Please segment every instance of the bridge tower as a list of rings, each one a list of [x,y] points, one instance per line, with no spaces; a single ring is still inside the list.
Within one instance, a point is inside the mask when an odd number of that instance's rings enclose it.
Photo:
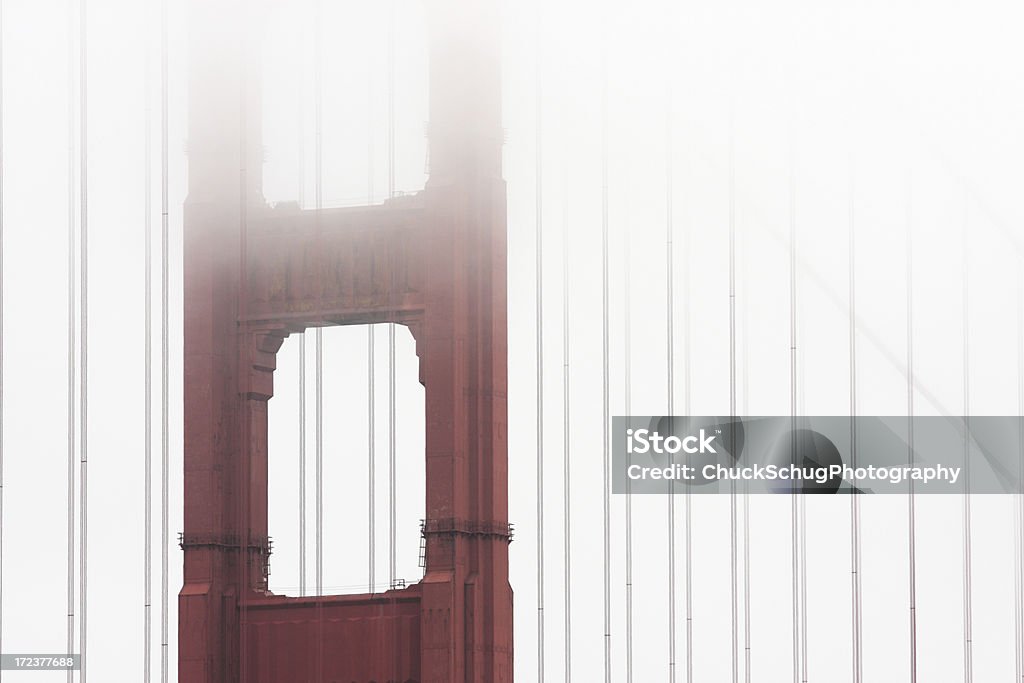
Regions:
[[[508,581],[506,350],[506,208],[501,166],[502,144],[498,0],[426,0],[429,19],[429,180],[423,192],[364,207],[315,211],[267,206],[262,193],[261,89],[255,40],[257,3],[240,0],[193,0],[190,4],[189,54],[188,189],[184,217],[184,584],[179,595],[179,680],[183,683],[432,683],[512,681],[512,594]],[[366,595],[287,597],[268,592],[267,429],[276,353],[287,335],[319,326],[382,323],[406,324],[414,336],[426,401],[425,510],[426,563],[424,579],[407,588]]]

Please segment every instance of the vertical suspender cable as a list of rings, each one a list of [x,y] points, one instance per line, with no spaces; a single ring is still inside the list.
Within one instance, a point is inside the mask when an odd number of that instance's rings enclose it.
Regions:
[[[797,272],[796,249],[796,215],[795,144],[791,139],[789,190],[789,245],[790,333],[790,396],[792,459],[796,464],[797,380]],[[791,536],[793,651],[793,678],[796,683],[800,682],[801,662],[800,656],[802,640],[800,612],[799,527],[798,491],[794,482],[791,493]]]
[[[315,582],[317,596],[322,595],[323,591],[323,414],[323,327],[317,327],[315,333],[315,404],[314,408],[315,436],[315,540],[316,551]]]
[[[151,617],[152,569],[152,374],[152,285],[152,146],[151,142],[152,124],[152,95],[151,91],[152,57],[149,39],[152,31],[151,12],[147,6],[145,32],[147,39],[144,44],[144,114],[143,137],[144,159],[143,168],[144,204],[143,228],[144,232],[144,443],[144,556],[143,683],[149,683],[151,679],[152,634]]]
[[[298,385],[298,440],[299,444],[298,461],[298,535],[298,548],[299,596],[306,595],[306,496],[307,471],[306,466],[306,429],[307,425],[306,412],[306,335],[304,331],[299,334]]]
[[[75,175],[75,121],[74,114],[75,76],[74,72],[75,58],[75,9],[74,0],[67,0],[67,136],[68,142],[67,155],[67,265],[68,285],[67,318],[68,333],[67,340],[67,497],[67,584],[66,609],[67,613],[66,642],[66,653],[74,653],[75,625],[75,486],[76,406],[76,371],[77,359],[75,342],[77,289],[75,277],[76,268]],[[74,674],[70,669],[67,673],[67,683],[72,683]]]
[[[801,493],[798,498],[800,516],[799,520],[800,534],[800,606],[801,616],[800,620],[801,630],[801,660],[802,682],[807,683],[809,679],[808,668],[808,648],[807,643],[808,639],[807,618],[808,607],[807,586],[807,545],[806,534],[807,498]]]
[[[964,556],[963,589],[964,650],[964,673],[965,683],[973,683],[972,614],[971,502],[970,413],[969,298],[969,253],[967,199],[965,194],[964,218],[962,228],[962,309],[964,434],[964,484],[963,507],[963,552]]]
[[[730,328],[729,351],[730,383],[730,414],[731,448],[735,448],[735,420],[737,415],[736,400],[736,266],[735,252],[736,238],[735,211],[735,129],[734,112],[730,110],[729,130],[728,189],[729,215],[729,322]],[[738,599],[737,496],[735,480],[730,480],[730,519],[731,575],[732,676],[733,683],[738,683],[739,675]],[[734,457],[740,457],[738,451]]]
[[[688,416],[692,412],[691,399],[691,315],[690,296],[691,292],[690,271],[690,224],[688,220],[684,225],[683,234],[683,286],[684,382],[683,391],[684,413]],[[686,622],[686,683],[693,683],[693,635],[692,584],[692,499],[689,480],[685,486],[685,580]],[[670,513],[670,534],[672,546],[670,556],[673,566],[673,574],[672,581],[674,590],[674,509]],[[672,623],[672,640],[671,647],[674,654],[674,605],[673,603]],[[674,331],[670,324],[670,336]],[[672,673],[674,682],[674,666]]]
[[[388,439],[389,567],[389,589],[397,588],[397,498],[396,405],[396,325],[393,321],[388,326]],[[389,0],[387,33],[387,145],[388,200],[394,199],[396,192],[396,116],[395,101],[396,79],[396,41],[397,7],[396,0]],[[393,640],[394,653],[393,666],[399,669],[398,656],[399,644],[396,630]],[[395,604],[393,596],[390,604],[393,609]]]
[[[323,593],[323,328],[318,326],[315,331],[314,351],[315,355],[315,394],[314,398],[315,444],[315,522],[315,576],[317,619],[316,670],[318,683],[322,683],[324,658],[323,609],[322,597]],[[322,0],[315,0],[314,55],[314,113],[315,143],[314,154],[315,209],[318,226],[323,206],[323,85],[322,81],[323,6]]]
[[[537,516],[537,671],[537,683],[544,683],[545,677],[544,642],[545,638],[544,591],[545,580],[544,571],[544,407],[543,318],[543,125],[542,37],[542,2],[537,2],[535,64],[535,236],[536,258],[535,266],[536,284],[535,312],[536,316],[536,407],[537,451],[536,474]]]
[[[4,326],[3,315],[4,311],[3,298],[5,290],[4,285],[4,197],[3,193],[4,185],[4,153],[3,140],[4,128],[3,123],[4,85],[3,70],[4,66],[3,51],[3,5],[0,1],[0,652],[2,652],[3,638],[3,499],[4,449],[4,392],[3,388],[4,370]]]
[[[563,525],[564,555],[564,683],[571,683],[572,663],[572,640],[571,527],[570,413],[570,347],[569,248],[568,161],[566,159],[563,178],[564,190],[562,225],[562,251],[563,365]]]
[[[368,482],[368,593],[375,593],[376,554],[375,547],[376,525],[376,493],[375,489],[376,459],[376,433],[375,350],[375,329],[373,324],[367,326],[367,394],[368,416],[367,428],[368,440]],[[367,153],[367,201],[371,206],[375,200],[373,126],[373,99],[375,74],[370,69],[368,73],[367,108],[368,112],[367,129],[368,148]]]
[[[367,326],[367,355],[368,365],[367,380],[368,422],[367,426],[368,438],[368,593],[375,593],[376,553],[375,547],[376,533],[376,409],[375,374],[376,367],[375,354],[375,328],[372,324]],[[369,68],[367,82],[367,199],[369,206],[375,202],[375,151],[373,141],[374,125],[373,99],[376,74]]]
[[[671,82],[666,78],[666,142],[665,146],[666,182],[666,322],[666,376],[667,412],[671,420],[674,415],[674,266],[673,241],[674,211],[673,192],[674,184],[672,110],[673,104]],[[675,523],[676,519],[674,482],[670,480],[667,504],[668,526],[668,589],[669,653],[668,670],[670,683],[674,683],[676,679],[676,572]],[[688,644],[687,651],[688,671],[691,652]],[[687,597],[687,618],[689,622],[689,597]],[[687,562],[689,562],[689,548],[687,548]],[[689,499],[687,499],[687,510],[689,510]]]
[[[625,640],[626,656],[626,683],[633,683],[633,571],[632,548],[633,543],[632,480],[627,476],[626,481],[625,512],[625,604],[626,636]],[[631,357],[632,351],[631,318],[631,233],[627,226],[623,231],[624,297],[623,327],[624,331],[624,356],[623,360],[624,374],[624,416],[631,415]]]
[[[744,683],[752,683],[752,653],[751,596],[750,569],[751,563],[750,550],[750,507],[749,482],[744,479],[743,486],[743,584],[744,618]],[[740,301],[742,317],[741,326],[743,333],[741,344],[742,358],[743,400],[742,415],[749,415],[749,382],[748,351],[747,281],[745,276],[741,283],[741,292]],[[742,251],[741,271],[747,273],[747,248],[744,244]]]
[[[806,536],[807,498],[803,495],[801,486],[801,493],[798,497],[799,512],[800,604],[801,660],[802,683],[808,683],[808,630],[807,626],[808,618],[807,573],[807,543]],[[804,378],[803,374],[798,374],[798,388],[794,396],[799,398],[798,407],[795,414],[803,411],[805,399],[804,384]],[[794,302],[798,285],[797,274],[794,269]],[[804,350],[799,346],[800,362],[802,366]],[[801,331],[804,320],[800,317]],[[798,331],[795,338],[800,336]]]
[[[387,107],[386,154],[388,200],[394,197],[396,186],[396,178],[395,155],[396,151],[395,128],[395,96],[396,64],[396,0],[389,0],[389,11],[386,43],[387,53],[386,57]]]
[[[87,497],[88,487],[88,115],[87,0],[81,0],[80,5],[79,29],[80,33],[79,46],[79,129],[79,144],[80,257],[80,335],[79,339],[81,371],[79,376],[80,462],[80,507],[79,524],[80,544],[79,564],[80,586],[79,599],[80,633],[80,683],[87,683],[87,619],[88,501]]]
[[[389,462],[389,587],[394,587],[397,577],[397,562],[396,541],[397,521],[396,498],[396,467],[395,428],[396,412],[395,389],[395,323],[390,323],[388,330],[389,373],[388,377],[389,389],[389,438],[388,442]]]
[[[161,664],[161,683],[169,683],[169,541],[169,479],[170,475],[169,366],[170,343],[169,328],[169,163],[168,144],[169,117],[168,32],[168,0],[161,0],[161,227],[161,433]]]
[[[3,299],[5,291],[4,284],[4,173],[3,136],[4,132],[3,107],[4,102],[3,53],[3,5],[0,1],[0,652],[2,652],[3,638],[3,520],[4,430],[4,391],[3,387],[4,371],[4,312]]]
[[[307,428],[306,403],[306,389],[307,371],[306,366],[307,344],[306,331],[297,334],[298,348],[298,487],[298,591],[300,596],[305,596],[307,592],[306,582],[307,578],[307,530],[306,497],[307,475],[306,450]],[[306,187],[306,101],[303,85],[303,79],[298,79],[299,95],[297,99],[298,113],[298,190],[300,207],[305,209]]]
[[[375,392],[375,337],[373,325],[369,325],[367,341],[368,355],[368,454],[368,593],[375,593],[376,554],[375,547],[376,525],[376,509],[375,482],[376,454],[375,441],[376,437]]]
[[[849,187],[848,226],[848,248],[849,370],[850,448],[851,466],[856,468],[858,451],[857,436],[857,348],[856,263],[855,182],[853,168],[851,163]],[[860,622],[861,604],[861,587],[860,564],[861,560],[860,513],[860,501],[858,492],[855,488],[850,495],[851,555],[851,593],[852,677],[853,683],[861,683],[862,677],[861,634]]]
[[[1024,679],[1024,621],[1024,272],[1019,254],[1016,267],[1017,285],[1016,299],[1017,323],[1017,367],[1018,411],[1018,487],[1015,499],[1015,590],[1015,628],[1016,682],[1021,683]]]
[[[610,4],[607,0],[604,4],[601,94],[601,199],[602,219],[601,223],[602,257],[602,390],[603,478],[603,559],[604,653],[604,683],[611,683],[611,599],[610,490],[610,441],[609,340],[609,284],[608,261],[609,201],[608,132],[608,29]]]
[[[908,447],[908,465],[913,467],[915,459],[914,444],[914,299],[913,281],[914,265],[913,252],[912,187],[908,177],[906,229],[906,262],[907,330],[906,334],[907,348],[907,383]],[[908,501],[908,553],[909,599],[910,653],[910,683],[917,683],[917,621],[916,520],[915,489],[914,481],[910,478]]]
[[[625,565],[625,653],[626,683],[632,683],[633,679],[633,561],[632,557],[633,537],[633,505],[632,482],[627,476],[626,481],[625,510],[625,537],[624,541]],[[632,346],[631,323],[631,233],[627,219],[623,224],[623,334],[624,338],[623,365],[623,414],[628,417],[631,413],[631,362]],[[627,205],[627,218],[629,213]]]
[[[250,510],[249,504],[251,492],[248,485],[252,467],[250,458],[240,458],[235,469],[237,498],[236,508],[238,555],[237,571],[238,585],[239,642],[238,647],[238,677],[240,681],[248,680],[249,655],[248,624],[248,593],[252,585],[250,551],[252,540]],[[238,75],[239,79],[238,108],[239,141],[238,158],[239,167],[238,186],[238,228],[240,248],[238,254],[239,292],[246,292],[248,271],[246,267],[248,240],[247,226],[249,198],[248,194],[249,164],[248,146],[249,50],[248,35],[251,27],[250,14],[242,11],[238,19],[241,30],[241,41],[238,47],[241,64]],[[248,443],[248,432],[252,422],[246,414],[241,420],[239,437],[241,443]],[[248,297],[241,296],[238,305],[239,320],[244,320],[247,313]]]
[[[396,492],[396,370],[395,366],[396,354],[396,323],[390,323],[388,327],[388,347],[389,363],[388,367],[389,425],[388,444],[389,466],[389,584],[393,586],[397,578],[397,558],[396,539],[397,525]],[[390,5],[387,45],[388,121],[387,138],[388,198],[394,198],[396,189],[395,138],[395,53],[396,9],[395,0],[391,0]]]
[[[307,385],[307,338],[306,331],[297,334],[298,350],[298,508],[298,589],[300,597],[307,594],[307,568],[307,530],[306,497],[307,475],[306,451],[307,439],[307,417],[306,413]],[[305,209],[306,185],[306,101],[302,86],[303,80],[299,78],[298,115],[299,128],[298,151],[298,190],[300,207]]]

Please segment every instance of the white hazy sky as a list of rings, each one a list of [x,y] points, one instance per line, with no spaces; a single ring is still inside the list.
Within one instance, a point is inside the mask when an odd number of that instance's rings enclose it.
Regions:
[[[546,681],[564,681],[566,594],[571,597],[571,662],[575,680],[601,680],[603,643],[602,490],[602,164],[608,165],[610,390],[612,414],[625,412],[628,331],[629,410],[636,415],[667,412],[667,204],[672,206],[675,413],[724,414],[729,408],[728,229],[732,219],[737,233],[738,406],[746,414],[787,414],[790,402],[789,231],[797,239],[798,404],[807,415],[849,413],[849,227],[856,230],[858,414],[906,414],[906,242],[913,235],[915,412],[927,414],[964,412],[963,243],[969,275],[969,410],[975,414],[1018,414],[1019,289],[1024,187],[1024,46],[1019,39],[1024,7],[1006,0],[857,2],[725,0],[713,3],[504,1],[506,172],[509,195],[509,450],[517,681],[537,681],[536,180],[541,172],[543,285]],[[4,0],[5,449],[3,651],[64,651],[67,573],[68,4],[63,0]],[[92,681],[135,683],[143,679],[144,197],[153,191],[152,227],[159,229],[158,166],[145,186],[146,103],[157,106],[156,4],[129,0],[89,0],[89,601],[89,650]],[[387,3],[323,1],[323,192],[327,207],[383,200],[386,195]],[[367,584],[367,330],[343,328],[324,331],[325,579],[328,592],[356,592]],[[313,2],[264,1],[265,195],[270,202],[313,198]],[[676,504],[677,681],[686,667],[685,613],[692,611],[694,681],[730,680],[729,498],[697,497],[692,503],[692,603],[685,602],[684,500]],[[880,496],[862,502],[864,681],[907,681],[909,663],[907,501]],[[962,681],[961,500],[933,497],[918,500],[919,673],[928,682]],[[808,660],[810,681],[851,681],[849,500],[808,500]],[[172,677],[175,670],[175,594],[180,585],[181,421],[180,228],[186,178],[186,3],[170,2],[171,413],[170,560]],[[973,531],[975,681],[1009,680],[1014,674],[1012,498],[976,498]],[[789,500],[759,497],[750,502],[751,643],[754,681],[790,681]],[[633,680],[668,680],[668,537],[666,499],[650,496],[633,502]],[[272,588],[294,595],[299,584],[297,539],[298,343],[294,337],[281,350],[271,429]],[[396,191],[417,191],[425,182],[426,59],[422,1],[396,1]],[[398,577],[418,579],[418,521],[422,514],[422,400],[410,336],[398,329]],[[387,327],[376,330],[377,584],[387,583]],[[625,500],[611,502],[612,681],[625,681]],[[564,566],[564,364],[568,369],[571,567]],[[59,681],[64,674],[6,674],[9,681]],[[308,578],[313,576],[311,466]],[[159,605],[159,540],[156,532],[154,598]],[[154,108],[149,143],[159,152]],[[568,313],[568,357],[562,353]],[[312,417],[312,373],[306,407]]]

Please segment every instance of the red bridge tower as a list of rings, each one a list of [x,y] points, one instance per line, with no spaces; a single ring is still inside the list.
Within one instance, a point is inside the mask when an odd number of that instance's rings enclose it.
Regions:
[[[506,209],[501,167],[502,143],[498,14],[498,0],[429,0],[430,174],[425,191],[372,206],[316,211],[270,208],[262,195],[261,93],[252,27],[243,26],[259,4],[239,0],[195,0],[190,3],[189,173],[184,232],[184,583],[179,596],[179,680],[183,683],[428,683],[510,682],[512,678],[512,594],[508,581],[506,353]],[[288,334],[320,326],[385,322],[407,325],[415,338],[426,395],[426,571],[420,583],[380,594],[294,598],[268,592],[267,421],[277,351]]]

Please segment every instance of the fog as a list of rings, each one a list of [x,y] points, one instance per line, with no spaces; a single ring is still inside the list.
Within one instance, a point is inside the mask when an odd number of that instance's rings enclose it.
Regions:
[[[850,230],[854,231],[857,415],[906,415],[908,329],[913,333],[913,412],[922,415],[1018,415],[1021,411],[1021,264],[1024,170],[1024,51],[1019,3],[993,0],[838,2],[729,0],[700,4],[642,0],[625,3],[501,2],[505,179],[508,184],[509,450],[516,679],[538,681],[538,578],[544,582],[545,681],[566,680],[566,650],[576,681],[604,679],[603,370],[602,225],[608,225],[608,381],[611,415],[668,413],[670,277],[672,406],[676,414],[721,415],[730,413],[730,224],[736,235],[736,405],[740,415],[789,415],[791,402],[790,238],[796,243],[796,402],[802,415],[850,414]],[[143,681],[146,226],[153,231],[153,677],[160,668],[160,412],[161,10],[153,1],[87,0],[87,138],[79,139],[79,5],[48,0],[3,0],[4,455],[2,651],[62,653],[66,648],[69,335],[69,215],[80,225],[79,158],[88,150],[88,657],[93,681]],[[262,78],[262,188],[267,203],[354,207],[421,190],[428,177],[427,2],[262,2],[250,8],[251,70]],[[374,330],[375,430],[369,433],[367,327],[332,328],[324,331],[324,592],[361,592],[368,586],[368,444],[376,451],[376,588],[388,584],[388,327]],[[176,591],[181,587],[181,225],[188,178],[188,3],[168,3],[169,411],[169,675],[176,680]],[[676,680],[684,680],[690,651],[694,681],[731,680],[730,498],[725,494],[692,499],[692,603],[685,601],[685,499],[675,500]],[[904,496],[865,496],[861,504],[864,681],[907,680],[910,663],[908,505]],[[962,499],[924,495],[917,500],[918,674],[930,683],[963,680]],[[307,591],[313,584],[313,339],[292,336],[280,352],[271,415],[271,589],[298,595],[298,348],[306,343]],[[807,502],[807,680],[851,681],[850,501],[812,497]],[[972,500],[974,676],[981,682],[1014,676],[1014,496],[984,496]],[[790,498],[759,496],[750,499],[750,649],[754,681],[791,681]],[[669,680],[668,511],[663,495],[632,499],[632,677],[639,682]],[[400,327],[396,336],[397,578],[419,579],[419,520],[423,515],[423,399],[411,337]],[[610,507],[611,681],[627,681],[625,496],[614,495]],[[544,570],[537,567],[537,393],[543,394]],[[8,681],[66,681],[65,673],[5,673]],[[571,463],[568,545],[564,536],[564,458]],[[911,244],[913,316],[908,327],[907,244]],[[544,371],[537,385],[538,319]],[[686,614],[692,614],[692,648],[686,648]]]

